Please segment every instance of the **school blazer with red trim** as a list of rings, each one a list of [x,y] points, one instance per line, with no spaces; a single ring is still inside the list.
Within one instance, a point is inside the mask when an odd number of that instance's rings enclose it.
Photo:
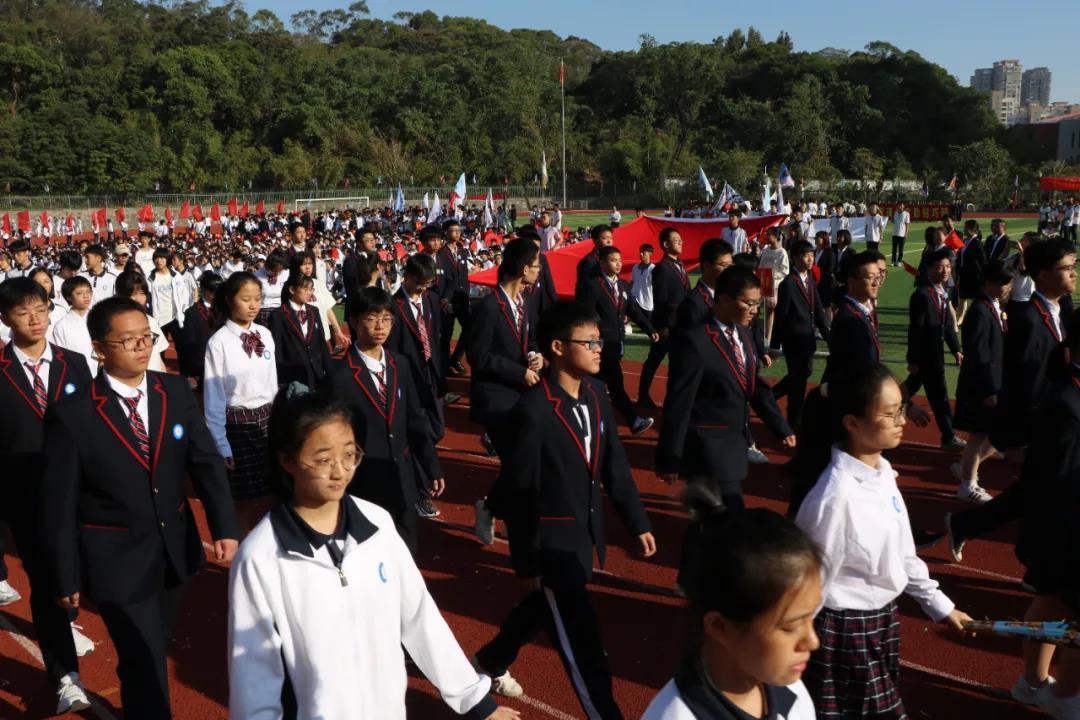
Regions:
[[[1053,381],[1064,375],[1065,363],[1061,341],[1055,332],[1049,306],[1037,295],[1033,295],[1030,301],[1010,303],[1008,307],[1008,331],[1005,336],[1003,359],[1003,384],[997,415],[1001,421],[1018,428],[1030,428],[1037,412],[1047,401],[1049,388]],[[1068,328],[1069,308],[1063,303],[1061,307],[1061,327]]]
[[[40,483],[43,464],[45,414],[38,409],[32,385],[24,368],[20,367],[11,346],[0,347],[0,405],[4,410],[0,415],[0,464],[4,469],[4,476],[0,483],[0,505],[0,516],[10,512],[24,512],[26,507],[11,500]],[[50,407],[89,384],[91,377],[86,360],[80,353],[69,351],[55,345],[50,345],[53,356],[50,366],[47,390]]]
[[[524,379],[527,366],[527,352],[537,350],[532,321],[526,322],[525,337],[520,336],[515,326],[510,302],[500,288],[496,287],[479,304],[472,315],[467,350],[468,361],[471,369],[470,388],[470,419],[482,423],[512,409],[526,387]]]
[[[103,373],[77,392],[61,400],[47,415],[43,496],[47,498],[42,517],[42,545],[60,597],[79,591],[99,602],[135,603],[196,573],[204,558],[202,542],[187,503],[186,480],[190,478],[203,504],[213,539],[241,538],[225,469],[196,399],[184,378],[153,372],[147,372],[148,418],[144,419],[150,439],[150,463],[143,461],[126,415]]]
[[[499,479],[511,509],[507,520],[512,566],[520,577],[542,576],[549,587],[579,587],[591,579],[593,547],[602,568],[606,556],[603,490],[609,497],[618,515],[634,537],[651,530],[640,499],[623,445],[618,437],[616,420],[602,380],[583,378],[579,398],[590,410],[592,458],[587,462],[569,397],[547,373],[540,383],[526,391],[512,412],[516,423],[514,450]]]
[[[331,362],[324,326],[320,311],[315,305],[307,304],[307,332],[303,333],[296,313],[289,302],[285,301],[269,315],[268,325],[274,341],[279,384],[285,385],[291,382],[299,382],[312,389],[316,388],[329,370]]]

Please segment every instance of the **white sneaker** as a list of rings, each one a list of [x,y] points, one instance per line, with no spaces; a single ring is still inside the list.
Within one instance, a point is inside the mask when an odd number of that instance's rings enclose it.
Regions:
[[[1034,706],[1038,705],[1037,695],[1040,688],[1045,685],[1053,685],[1056,681],[1051,675],[1044,683],[1037,687],[1030,684],[1022,674],[1010,690],[1010,694],[1013,699],[1018,702],[1025,705]]]
[[[22,596],[5,580],[0,582],[0,606],[5,606],[17,602],[22,599]]]
[[[517,680],[512,676],[508,670],[498,677],[493,677],[482,668],[481,668],[475,655],[470,658],[470,662],[475,671],[479,674],[488,675],[491,679],[491,692],[501,696],[513,698],[519,697],[524,694],[523,688]]]
[[[91,705],[80,680],[77,672],[72,672],[62,678],[59,683],[57,690],[58,702],[56,714],[58,715],[70,712],[76,712],[90,709]]]
[[[977,484],[974,485],[962,487],[957,490],[956,495],[959,498],[975,504],[982,504],[990,501],[994,498],[983,488]]]
[[[1056,697],[1052,691],[1053,685],[1045,682],[1036,692],[1036,698],[1038,706],[1049,714],[1056,720],[1080,720],[1080,695],[1075,695],[1068,697]]]
[[[72,623],[71,628],[77,656],[82,657],[94,651],[95,647],[95,643],[89,638],[79,631],[83,628]]]
[[[747,453],[749,462],[756,464],[767,464],[770,462],[767,456],[754,445],[751,445],[748,449]]]

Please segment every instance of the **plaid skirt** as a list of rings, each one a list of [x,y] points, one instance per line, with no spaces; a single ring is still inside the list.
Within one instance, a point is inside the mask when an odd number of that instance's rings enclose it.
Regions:
[[[812,655],[802,679],[813,699],[818,718],[835,718],[840,720],[873,719],[905,720],[907,716],[899,691],[899,619],[895,603],[891,603],[877,611],[837,611],[823,607],[814,623],[821,645]]]
[[[254,409],[240,408],[227,408],[226,413],[226,435],[232,450],[234,467],[229,473],[230,488],[234,500],[246,500],[266,496],[269,492],[266,476],[268,457],[268,425],[273,404],[268,404]]]

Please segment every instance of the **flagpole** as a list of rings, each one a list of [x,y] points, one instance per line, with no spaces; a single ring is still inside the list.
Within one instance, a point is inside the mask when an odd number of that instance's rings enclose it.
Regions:
[[[562,208],[567,208],[566,163],[566,126],[565,103],[565,73],[563,61],[560,57],[560,79],[561,101],[562,141]]]

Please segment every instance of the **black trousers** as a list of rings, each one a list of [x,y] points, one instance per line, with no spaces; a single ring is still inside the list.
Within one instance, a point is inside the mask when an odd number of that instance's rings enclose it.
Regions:
[[[1073,242],[1077,241],[1077,225],[1064,226],[1063,237],[1065,240],[1069,240]]]
[[[0,582],[7,581],[9,573],[4,557],[6,550],[6,545],[2,528],[0,528]]]
[[[656,373],[662,362],[667,355],[671,346],[670,329],[666,333],[661,334],[660,340],[651,344],[648,354],[643,364],[640,380],[638,395],[638,404],[650,400],[650,388]]]
[[[469,328],[469,296],[459,293],[452,299],[453,316],[461,326],[458,342],[454,349],[453,354],[449,356],[449,365],[459,363],[465,351],[467,343],[467,336]],[[449,337],[452,329],[443,331],[444,336]]]
[[[622,416],[629,427],[637,417],[637,413],[625,389],[623,371],[621,366],[622,352],[622,342],[606,342],[601,352],[599,376],[605,383],[613,406]]]
[[[451,306],[450,311],[439,309],[440,317],[440,333],[438,355],[442,377],[448,377],[448,370],[451,363],[451,346],[454,320],[455,315]]]
[[[951,519],[954,532],[961,539],[967,540],[983,536],[1010,522],[1020,520],[1024,512],[1026,499],[1024,484],[1019,479],[990,501],[953,514]]]
[[[171,631],[181,604],[186,583],[181,583],[168,588],[163,588],[144,600],[128,604],[99,603],[99,611],[117,651],[117,672],[121,685],[121,698],[125,717],[140,720],[171,720],[166,660]]]
[[[514,445],[515,436],[512,410],[504,412],[493,413],[484,424],[484,429],[491,441],[500,460],[500,469],[492,486],[486,498],[486,504],[491,513],[496,517],[506,519],[506,502],[502,474],[507,468]]]
[[[950,440],[955,436],[952,424],[952,413],[949,403],[944,366],[940,365],[929,366],[920,364],[918,373],[910,374],[903,384],[908,397],[913,398],[920,387],[925,387],[928,400],[934,413],[943,443]]]
[[[787,408],[787,419],[793,429],[798,429],[806,394],[807,385],[813,371],[813,349],[803,348],[790,351],[785,346],[784,351],[784,357],[787,368],[787,374],[777,383],[772,387],[775,397],[779,398],[786,395],[788,399]]]
[[[872,241],[866,240],[866,250],[878,251],[880,246],[880,241]]]
[[[19,503],[19,513],[10,515],[8,520],[19,556],[30,583],[30,606],[32,622],[45,668],[56,682],[69,673],[78,671],[78,662],[70,624],[78,613],[62,609],[56,601],[59,593],[55,588],[47,563],[41,552],[37,522],[38,512],[34,507]]]
[[[899,263],[903,261],[904,247],[905,245],[906,237],[894,236],[892,237],[891,256],[891,261],[894,263]]]
[[[684,590],[691,586],[696,586],[703,557],[702,522],[692,519],[687,527],[682,547],[679,567],[677,577],[677,585]],[[717,488],[713,488],[715,495],[721,500],[727,512],[733,512],[745,509],[745,504],[741,491],[741,485],[723,485]],[[688,477],[688,484],[701,483],[704,479]]]
[[[610,666],[602,642],[597,615],[591,603],[585,586],[555,589],[545,586],[526,595],[509,613],[495,638],[478,651],[476,658],[481,669],[494,678],[506,672],[516,659],[521,648],[533,640],[541,629],[546,630],[553,645],[557,648],[587,720],[621,720],[623,716],[614,699]]]

